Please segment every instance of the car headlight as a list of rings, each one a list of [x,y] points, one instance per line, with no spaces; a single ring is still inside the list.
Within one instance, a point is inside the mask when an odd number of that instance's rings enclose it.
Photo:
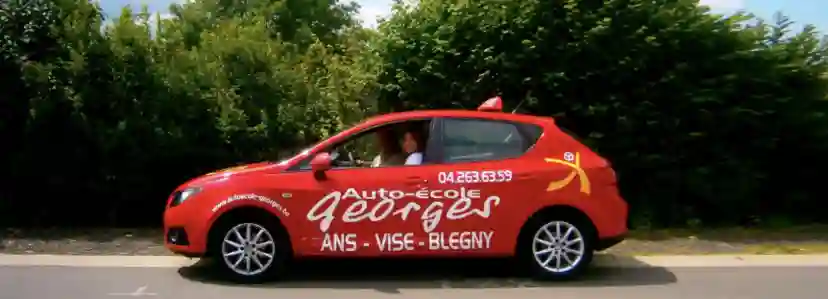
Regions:
[[[182,203],[197,193],[201,191],[201,187],[190,187],[182,190],[174,191],[173,198],[170,204],[170,207],[174,207]]]

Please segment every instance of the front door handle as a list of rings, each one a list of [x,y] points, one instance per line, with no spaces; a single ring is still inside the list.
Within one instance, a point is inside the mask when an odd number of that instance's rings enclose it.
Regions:
[[[428,182],[429,181],[420,177],[408,177],[406,180],[408,185],[417,185],[424,184]]]

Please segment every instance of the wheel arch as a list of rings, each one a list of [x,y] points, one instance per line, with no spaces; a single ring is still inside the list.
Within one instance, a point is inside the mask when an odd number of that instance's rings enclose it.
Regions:
[[[261,207],[253,205],[242,205],[225,210],[210,223],[207,232],[205,243],[206,247],[205,252],[205,256],[213,256],[215,246],[211,246],[215,242],[221,238],[218,228],[229,222],[239,221],[243,219],[252,219],[262,221],[271,226],[284,236],[284,241],[288,243],[288,247],[292,256],[293,252],[293,245],[288,231],[280,218],[275,214]]]

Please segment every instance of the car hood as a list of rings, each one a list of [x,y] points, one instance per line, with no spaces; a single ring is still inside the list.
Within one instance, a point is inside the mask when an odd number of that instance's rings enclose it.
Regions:
[[[255,163],[247,164],[227,168],[215,171],[192,179],[183,185],[189,186],[213,182],[226,179],[235,176],[264,171],[280,171],[284,166],[271,162],[259,162]]]

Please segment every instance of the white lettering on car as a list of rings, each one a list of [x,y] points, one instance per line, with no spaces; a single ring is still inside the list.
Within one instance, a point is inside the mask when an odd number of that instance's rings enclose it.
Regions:
[[[438,175],[438,183],[443,184],[456,184],[479,183],[497,183],[510,182],[513,178],[513,174],[511,170],[484,170],[480,171],[474,170],[472,171],[456,171],[440,172]]]
[[[307,217],[308,221],[319,221],[319,227],[322,232],[327,232],[333,221],[337,218],[334,213],[342,200],[354,199],[341,215],[341,221],[345,223],[356,223],[368,220],[374,222],[379,222],[391,216],[397,216],[406,221],[414,213],[423,209],[419,203],[412,201],[399,206],[399,199],[407,198],[432,199],[447,199],[446,204],[442,201],[431,201],[421,213],[419,218],[422,222],[422,228],[427,233],[435,230],[444,217],[449,220],[460,220],[474,215],[484,218],[489,218],[494,207],[500,204],[500,197],[493,195],[486,198],[479,208],[473,207],[473,200],[481,198],[480,190],[461,188],[457,190],[435,190],[421,189],[416,192],[408,193],[397,190],[390,190],[383,189],[359,192],[352,187],[343,192],[335,191],[328,194],[321,199],[309,210]],[[378,203],[369,208],[368,200],[378,200]]]
[[[491,247],[491,240],[494,233],[493,231],[481,231],[477,232],[465,231],[460,232],[433,232],[428,234],[428,246],[429,250],[462,250],[487,249]]]
[[[367,248],[375,245],[377,251],[389,253],[420,250],[439,251],[458,251],[487,249],[491,248],[494,231],[456,231],[452,232],[429,232],[424,238],[418,239],[414,232],[400,232],[374,233],[374,242],[364,242],[361,247]],[[357,233],[325,233],[320,250],[332,252],[356,252],[359,248]]]
[[[357,250],[357,235],[354,233],[345,233],[343,234],[325,234],[322,245],[320,251],[326,251],[353,252]]]
[[[289,216],[290,214],[282,205],[275,201],[267,197],[255,194],[238,194],[229,197],[223,200],[218,203],[213,207],[212,212],[216,212],[223,207],[228,205],[234,202],[242,200],[251,200],[261,202],[266,204],[285,216]]]

